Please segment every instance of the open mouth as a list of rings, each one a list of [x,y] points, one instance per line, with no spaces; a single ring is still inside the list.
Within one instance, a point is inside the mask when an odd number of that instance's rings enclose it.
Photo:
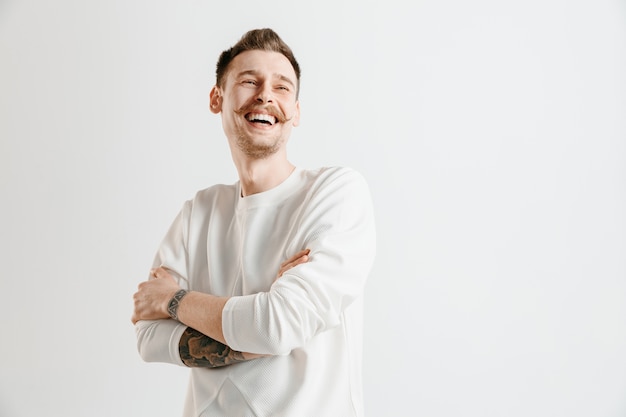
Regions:
[[[276,124],[277,120],[275,116],[267,114],[256,113],[252,112],[245,115],[246,120],[253,123],[258,124],[262,124],[272,126]]]

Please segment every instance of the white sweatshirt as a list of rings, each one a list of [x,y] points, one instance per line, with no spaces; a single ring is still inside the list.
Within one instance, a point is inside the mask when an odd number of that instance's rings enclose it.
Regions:
[[[363,416],[361,369],[362,319],[363,289],[375,256],[375,229],[372,205],[368,187],[362,176],[350,168],[323,168],[315,170],[296,170],[280,185],[268,191],[241,198],[240,184],[214,186],[197,193],[194,199],[186,202],[163,241],[155,260],[155,266],[163,266],[173,270],[184,288],[230,298],[223,309],[222,327],[226,342],[233,350],[274,355],[215,369],[192,368],[184,416],[245,417],[249,416],[328,417]],[[158,320],[137,322],[138,349],[144,360],[183,365],[178,352],[178,343],[185,326],[173,320]],[[280,279],[275,280],[280,264],[299,251],[310,248],[310,261],[289,270]]]

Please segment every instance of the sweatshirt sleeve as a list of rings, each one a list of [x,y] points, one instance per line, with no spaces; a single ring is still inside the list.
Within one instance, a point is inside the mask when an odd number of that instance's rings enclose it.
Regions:
[[[224,336],[228,345],[235,350],[264,354],[277,355],[285,354],[296,348],[303,346],[316,335],[341,323],[343,312],[356,298],[361,296],[375,256],[375,229],[373,208],[368,187],[362,176],[353,170],[343,168],[323,181],[307,203],[299,227],[299,234],[303,236],[303,248],[311,249],[309,262],[292,268],[273,284],[269,291],[249,295],[230,298],[223,309],[222,322]]]
[[[180,358],[178,347],[180,338],[186,327],[177,321],[169,319],[161,320],[140,320],[135,325],[138,352],[143,360],[147,362],[161,362],[184,366]],[[153,267],[161,266],[170,270],[182,288],[188,289],[187,270],[187,250],[185,245],[187,232],[187,222],[190,204],[188,201],[177,216],[169,229],[158,250],[153,263]]]

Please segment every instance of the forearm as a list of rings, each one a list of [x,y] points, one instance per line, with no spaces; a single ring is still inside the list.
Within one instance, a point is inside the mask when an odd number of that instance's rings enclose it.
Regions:
[[[209,294],[192,291],[186,294],[180,301],[177,311],[177,320],[189,327],[196,330],[202,334],[207,336],[211,339],[224,345],[226,344],[222,329],[222,311],[227,299],[226,297],[219,297]]]
[[[142,320],[136,323],[135,328],[137,339],[137,345],[138,351],[142,359],[147,362],[156,362],[173,364],[180,366],[184,366],[179,354],[179,342],[186,327],[177,321],[167,320]]]
[[[179,351],[182,362],[189,367],[215,368],[225,366],[258,358],[264,356],[241,352],[233,350],[226,345],[192,328],[188,327],[183,333],[179,343]]]

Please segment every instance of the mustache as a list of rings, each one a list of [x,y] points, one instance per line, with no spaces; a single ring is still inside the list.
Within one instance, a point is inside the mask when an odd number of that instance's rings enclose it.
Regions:
[[[290,121],[294,116],[288,118],[281,110],[274,106],[270,105],[265,106],[251,105],[244,105],[239,109],[234,112],[239,115],[244,115],[251,112],[268,113],[276,118],[277,122],[284,123]]]

